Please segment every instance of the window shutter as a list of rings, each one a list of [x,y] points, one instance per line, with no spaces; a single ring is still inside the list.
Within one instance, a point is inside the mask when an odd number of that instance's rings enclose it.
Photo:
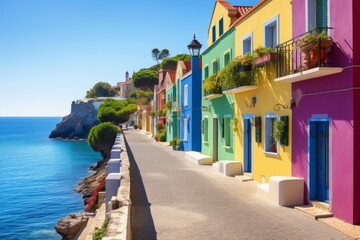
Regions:
[[[220,119],[221,135],[223,139],[224,137],[224,119]]]
[[[284,146],[288,146],[288,137],[289,133],[288,135],[289,130],[288,132],[289,127],[288,120],[288,116],[281,116],[280,119],[281,121],[285,122],[285,130],[280,140],[280,144]]]
[[[204,128],[205,122],[204,124],[205,120],[204,118],[202,121],[201,127],[201,131],[202,135],[204,132]]]
[[[261,117],[259,116],[257,117],[255,117],[255,127],[256,141],[257,143],[261,143]]]
[[[328,16],[328,12],[327,5],[328,7],[327,1],[329,0],[316,0],[316,27],[327,27]]]

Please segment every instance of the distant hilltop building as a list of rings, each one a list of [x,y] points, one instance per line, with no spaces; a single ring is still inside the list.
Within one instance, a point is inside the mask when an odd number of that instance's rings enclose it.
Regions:
[[[111,87],[117,91],[118,95],[119,96],[123,98],[129,98],[130,92],[135,89],[134,84],[133,86],[132,78],[129,77],[129,75],[128,70],[125,74],[125,81],[123,82],[118,82],[117,85]]]

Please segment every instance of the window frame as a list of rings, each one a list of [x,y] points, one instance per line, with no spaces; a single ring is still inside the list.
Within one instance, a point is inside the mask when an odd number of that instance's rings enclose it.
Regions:
[[[279,17],[278,15],[273,17],[264,23],[264,45],[265,47],[269,47],[275,49],[275,48],[279,43]],[[272,41],[276,40],[276,42],[275,44],[273,43],[274,46],[268,46],[267,43],[267,28],[269,28],[270,27],[275,27],[276,33],[275,32],[276,36],[275,39],[271,39],[273,40]],[[274,36],[271,37],[273,37],[274,38]]]
[[[211,29],[213,30],[211,30],[212,32],[212,43],[214,43],[215,42],[217,38],[216,37],[216,25],[214,24]]]
[[[183,138],[184,141],[188,141],[188,119],[186,118],[185,117],[183,123],[184,125],[184,129],[183,127],[184,131]]]
[[[212,71],[213,69],[212,73],[213,75],[218,73],[219,71],[219,63],[218,59],[216,59],[212,61]],[[214,66],[216,66],[216,72],[214,67]]]
[[[208,78],[209,76],[209,64],[206,64],[204,67],[204,79]]]
[[[271,113],[266,113],[264,117],[264,153],[270,155],[275,155],[275,156],[279,155],[279,145],[278,141],[275,140],[273,136],[269,135],[274,131],[274,126],[273,126],[276,121],[279,121],[279,117],[277,114]],[[276,152],[272,152],[271,149],[272,140],[274,140],[276,143]],[[271,129],[269,129],[269,119],[276,119],[272,123]]]
[[[243,55],[248,52],[252,53],[253,51],[253,32],[251,32],[247,34],[242,37],[242,55]],[[248,41],[250,40],[250,51],[245,52],[244,46],[245,44],[243,43]]]
[[[184,106],[188,106],[189,102],[188,103],[189,98],[188,89],[188,84],[185,84],[184,87],[184,96],[183,94],[184,98]]]
[[[306,32],[316,28],[317,27],[316,20],[316,0],[305,0],[305,28]],[[327,26],[330,26],[330,20],[331,16],[330,11],[331,8],[330,7],[331,1],[327,0]],[[330,34],[330,32],[327,33]]]
[[[231,61],[232,59],[231,53],[231,49],[228,49],[228,50],[224,52],[223,56],[224,64],[224,68],[227,64],[227,63]],[[229,60],[230,61],[226,62],[226,57],[225,59],[226,55],[229,55]]]
[[[223,122],[224,120],[223,128],[224,126],[224,147],[231,147],[231,130],[232,116],[230,115],[224,115]],[[228,124],[226,124],[226,119],[228,119]]]
[[[208,143],[209,139],[209,117],[207,116],[203,118],[203,125],[204,123],[203,127],[204,131],[203,129],[204,138],[203,142]]]
[[[219,20],[219,37],[221,37],[224,33],[224,19],[222,16]]]

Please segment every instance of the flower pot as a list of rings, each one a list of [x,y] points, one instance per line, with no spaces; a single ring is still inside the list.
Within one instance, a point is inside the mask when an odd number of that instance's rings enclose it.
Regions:
[[[301,54],[303,65],[302,70],[305,70],[313,68],[318,66],[319,64],[319,47],[317,47],[313,44],[309,43],[302,46],[301,47]],[[329,40],[322,40],[319,42],[320,50],[320,66],[324,64],[324,63],[327,58],[327,51],[330,47],[333,41]]]
[[[272,143],[271,146],[271,152],[276,153],[277,151],[276,143]]]
[[[276,59],[277,53],[270,52],[270,53],[265,54],[257,58],[254,63],[255,63],[255,65],[259,67],[263,66],[268,62],[272,61]]]

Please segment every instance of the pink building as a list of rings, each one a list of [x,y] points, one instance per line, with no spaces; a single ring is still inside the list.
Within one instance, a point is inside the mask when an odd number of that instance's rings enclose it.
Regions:
[[[293,107],[292,112],[293,121],[292,130],[293,145],[292,156],[292,172],[293,176],[304,178],[306,183],[305,190],[305,201],[314,200],[329,203],[329,209],[336,217],[353,224],[360,224],[360,111],[355,108],[360,101],[360,70],[359,66],[360,50],[360,33],[356,28],[360,22],[360,17],[358,13],[360,9],[360,0],[292,0],[293,14],[293,33],[294,39],[278,46],[278,54],[285,57],[278,59],[278,75],[275,81],[292,82]],[[313,49],[304,47],[306,33],[315,28],[311,33],[316,37],[318,33],[325,32],[332,38],[332,47],[325,47],[325,42],[318,40]]]

